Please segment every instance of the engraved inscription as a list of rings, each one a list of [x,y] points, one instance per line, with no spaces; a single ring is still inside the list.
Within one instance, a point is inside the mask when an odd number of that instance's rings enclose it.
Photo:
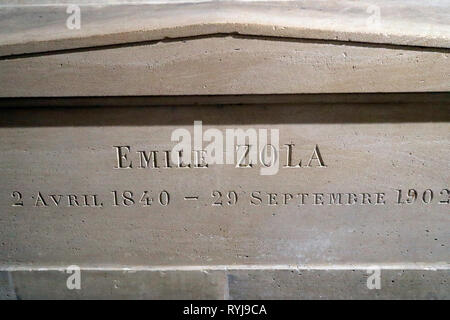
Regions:
[[[198,195],[189,194],[176,199],[171,192],[164,190],[153,192],[149,190],[140,191],[126,190],[119,191],[115,190],[111,191],[111,195],[93,194],[46,194],[40,191],[28,196],[19,191],[12,191],[11,196],[12,201],[11,206],[16,207],[30,206],[39,207],[78,207],[101,208],[108,205],[116,207],[148,207],[157,205],[164,207],[169,206],[174,200],[197,201],[216,207],[233,206],[241,202],[253,206],[349,206],[360,205],[365,206],[369,205],[378,206],[387,204],[404,205],[450,205],[450,188],[434,189],[428,188],[421,191],[414,189],[399,189],[381,192],[276,192],[256,190],[243,191],[239,192],[235,190],[201,190]]]
[[[184,157],[185,153],[181,150],[176,152],[175,162],[171,156],[172,150],[137,150],[129,145],[122,145],[120,146],[113,146],[115,153],[115,169],[130,169],[134,168],[141,169],[157,169],[162,168],[166,169],[175,168],[208,168],[209,166],[207,154],[207,150],[195,150],[191,152],[191,162],[186,162]],[[291,143],[283,145],[286,150],[283,160],[284,164],[281,168],[323,168],[327,167],[318,145],[313,146],[311,152],[307,154],[302,154],[303,158],[295,158],[296,155],[294,150],[295,144]],[[257,146],[245,144],[247,145],[237,145],[235,154],[237,162],[235,168],[252,168],[256,165],[256,161],[252,161],[251,155]],[[269,148],[272,152],[276,152],[272,145],[266,144],[261,150],[259,159],[262,165],[268,167],[270,165],[264,156]]]

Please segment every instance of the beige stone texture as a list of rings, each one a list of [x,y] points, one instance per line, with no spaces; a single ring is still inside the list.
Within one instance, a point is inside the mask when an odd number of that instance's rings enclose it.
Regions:
[[[185,271],[181,272],[173,271],[128,271],[124,270],[112,271],[101,271],[81,270],[81,284],[80,289],[67,289],[67,280],[70,275],[64,270],[40,270],[33,270],[29,271],[16,271],[8,272],[13,287],[15,298],[27,300],[32,299],[105,299],[191,299],[195,300],[210,299],[224,299],[228,293],[226,274],[219,272]],[[0,299],[4,298],[0,291]]]
[[[449,2],[440,0],[300,1],[127,1],[81,1],[81,28],[73,31],[66,26],[68,0],[6,0],[0,6],[0,299],[90,299],[94,298],[133,299],[449,299],[450,242],[449,187],[450,125]],[[203,130],[252,129],[279,130],[280,145],[293,144],[293,161],[303,161],[300,168],[286,168],[286,147],[281,150],[279,171],[274,175],[261,175],[260,164],[250,168],[236,168],[234,164],[212,164],[207,168],[164,168],[164,151],[172,150],[171,134],[179,128],[192,132],[193,122],[203,120]],[[68,290],[66,268],[71,265],[81,266],[82,290]],[[367,269],[381,269],[381,290],[367,289]],[[157,168],[143,168],[139,151],[158,151]],[[121,168],[118,147],[126,148],[130,168]]]
[[[0,200],[1,209],[0,256],[3,265],[22,265],[51,266],[68,264],[154,266],[210,265],[323,264],[395,263],[444,263],[449,261],[448,206],[444,189],[448,189],[449,125],[449,105],[444,100],[439,103],[309,104],[226,106],[190,106],[29,109],[2,109],[0,140],[3,149],[0,158],[1,185]],[[175,143],[170,141],[172,130],[182,127],[192,131],[193,120],[203,120],[205,130],[209,128],[268,128],[280,130],[280,143],[295,143],[295,158],[307,161],[315,145],[319,146],[326,168],[281,169],[275,176],[261,176],[258,168],[236,168],[232,165],[212,165],[208,168],[138,169],[138,150],[170,150]],[[312,193],[386,193],[386,205],[312,205]],[[104,204],[102,208],[68,206],[67,194],[97,194]],[[136,163],[134,169],[115,169],[117,158],[114,146],[131,146],[130,158]],[[170,193],[171,203],[166,207],[160,206],[156,199],[152,206],[143,207],[139,200],[144,190],[156,197],[163,189]],[[239,201],[235,206],[213,206],[213,190],[238,193]],[[112,205],[114,191],[132,190],[137,205],[126,207]],[[410,187],[419,191],[418,199],[413,205],[396,204],[398,188],[406,192]],[[282,193],[296,193],[309,192],[308,204],[301,205],[298,198],[283,206]],[[13,191],[22,192],[24,207],[14,207]],[[253,191],[260,191],[263,204],[251,205],[250,198]],[[433,203],[425,204],[421,199],[426,189],[434,191]],[[64,195],[63,204],[56,206],[49,197],[52,193]],[[39,191],[46,197],[48,208],[35,203]],[[268,193],[276,193],[277,205],[268,205]],[[184,200],[184,196],[199,196],[199,201],[191,202]]]
[[[432,49],[390,48],[375,46],[364,46],[347,43],[331,43],[312,41],[251,38],[238,36],[215,36],[181,41],[177,40],[115,48],[101,48],[94,50],[0,60],[0,83],[0,97],[118,96],[155,95],[282,94],[311,93],[332,93],[448,91],[450,84],[450,65],[448,61],[449,52]]]
[[[116,5],[108,1],[83,1],[76,1],[81,9],[81,26],[79,30],[66,28],[66,21],[70,15],[65,12],[70,1],[37,1],[41,6],[29,6],[30,2],[21,2],[7,1],[5,6],[0,6],[0,56],[20,54],[128,43],[217,34],[238,34],[242,35],[331,40],[448,48],[450,48],[449,1],[441,0],[422,1],[418,0],[396,1],[386,0],[352,1],[300,0],[302,1],[187,1],[183,3],[168,1],[127,4]]]
[[[17,296],[15,295],[13,282],[12,281],[11,273],[6,271],[0,271],[0,299],[3,300],[10,300],[17,299]]]
[[[63,270],[21,270],[0,272],[0,299],[141,299],[191,299],[195,300],[212,299],[228,299],[232,300],[261,299],[449,299],[449,271],[385,269],[380,271],[380,289],[368,289],[367,285],[368,277],[373,273],[367,273],[367,270],[307,270],[303,269],[291,270],[251,270],[230,270],[159,270],[81,270],[81,289],[68,289],[66,283],[70,275]]]
[[[173,95],[217,95],[410,92],[446,92],[450,88],[448,2],[438,0],[427,2],[412,0],[397,2],[384,0],[356,1],[303,1],[190,1],[186,3],[148,2],[107,4],[103,2],[80,2],[82,24],[79,30],[67,28],[67,2],[57,3],[50,1],[26,2],[8,1],[0,8],[0,97],[43,97]]]
[[[373,273],[367,273],[367,270],[278,270],[250,271],[233,271],[228,275],[229,283],[229,291],[230,299],[336,299],[385,299],[389,300],[408,299],[450,299],[449,271],[411,270],[380,270],[381,284],[379,289],[367,289],[367,279]]]

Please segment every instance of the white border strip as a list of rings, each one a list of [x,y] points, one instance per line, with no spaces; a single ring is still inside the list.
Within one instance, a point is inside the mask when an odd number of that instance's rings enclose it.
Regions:
[[[5,4],[0,4],[0,8],[4,7],[7,8],[15,8],[38,7],[66,7],[70,5],[77,5],[81,7],[86,6],[104,6],[127,5],[161,5],[186,4],[209,3],[214,3],[223,2],[235,4],[243,3],[256,2],[271,2],[275,3],[280,2],[294,2],[299,0],[154,0],[132,1],[112,1],[108,0],[104,1],[99,1],[87,2],[72,0],[74,1],[62,2],[31,3],[15,4],[16,3]]]
[[[266,265],[196,265],[174,266],[117,266],[109,265],[87,266],[79,265],[80,269],[86,271],[120,271],[127,272],[150,271],[160,272],[173,271],[226,271],[255,270],[262,271],[266,270],[281,271],[285,270],[289,271],[304,270],[344,271],[349,270],[370,270],[374,269],[389,270],[428,270],[432,271],[445,270],[450,270],[450,263],[446,262],[426,263],[419,262],[417,263],[399,263],[387,264],[383,263],[379,264],[315,264],[296,265],[290,264]],[[65,271],[69,265],[65,266],[45,266],[23,265],[0,265],[0,271]]]

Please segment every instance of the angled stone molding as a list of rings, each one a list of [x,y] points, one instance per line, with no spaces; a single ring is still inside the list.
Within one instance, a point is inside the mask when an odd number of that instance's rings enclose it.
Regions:
[[[109,4],[103,1],[78,1],[81,12],[81,29],[73,30],[66,27],[68,1],[38,1],[39,6],[33,1],[8,1],[0,7],[0,56],[129,43],[216,34],[225,34],[347,41],[399,45],[450,48],[449,5],[447,1],[437,0],[427,2],[412,0],[398,2],[386,0],[354,1],[297,0],[295,1],[190,1],[181,3],[177,1],[124,2]]]
[[[0,97],[56,97],[99,96],[280,94],[321,93],[414,92],[448,91],[450,86],[448,4],[444,1],[432,1],[426,4],[413,0],[399,4],[384,0],[358,1],[268,1],[264,2],[220,1],[180,3],[133,3],[110,5],[81,2],[81,27],[78,31],[67,28],[67,3],[46,2],[35,5],[30,2],[10,1],[0,7]]]
[[[0,97],[53,97],[108,96],[177,95],[220,95],[265,94],[404,92],[421,92],[448,91],[450,84],[450,66],[447,51],[359,45],[348,43],[329,43],[321,41],[290,40],[275,38],[249,37],[225,35],[217,35],[131,45],[48,54],[0,60]]]

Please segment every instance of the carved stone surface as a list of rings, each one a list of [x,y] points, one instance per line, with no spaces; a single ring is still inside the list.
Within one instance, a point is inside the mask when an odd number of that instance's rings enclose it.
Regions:
[[[247,299],[375,298],[386,299],[405,298],[448,299],[450,200],[450,102],[448,1],[390,1],[278,1],[256,2],[224,1],[177,3],[147,3],[99,6],[82,3],[83,26],[79,31],[66,28],[66,3],[9,0],[0,6],[0,215],[0,299],[58,298]],[[81,268],[83,290],[69,290],[67,269]],[[219,164],[204,156],[213,136],[225,144],[215,151]],[[368,13],[381,9],[382,24],[367,23]],[[183,153],[171,153],[181,138],[193,149]],[[280,147],[275,166],[267,165],[267,150],[275,150]],[[371,271],[382,275],[375,291],[369,284]],[[246,137],[235,142],[234,135]]]
[[[72,1],[38,1],[42,6],[30,6],[30,1],[7,1],[0,9],[0,56],[110,45],[220,34],[240,34],[238,35],[341,41],[442,48],[450,48],[449,3],[445,0],[431,0],[427,1],[413,0],[394,1],[388,0],[372,0],[358,1],[346,0],[242,1],[237,0],[225,1],[180,1],[133,1],[133,5],[127,5],[127,1],[112,1],[97,0],[77,1],[81,11],[81,24],[79,29],[68,29],[66,22],[70,15],[66,11]]]
[[[189,298],[356,298],[420,298],[447,298],[449,220],[448,167],[450,130],[448,97],[442,95],[439,102],[419,104],[412,102],[362,104],[358,103],[315,103],[233,106],[189,106],[28,109],[2,109],[0,143],[2,147],[0,162],[1,250],[3,297],[47,297],[88,298],[92,297]],[[275,175],[260,175],[259,166],[248,168],[214,164],[204,168],[164,168],[163,151],[172,149],[171,134],[177,127],[192,130],[193,120],[203,120],[203,130],[235,128],[279,129],[281,144],[293,144],[292,165],[302,160],[302,168],[283,168],[287,159],[283,150],[279,172]],[[80,265],[86,278],[99,284],[78,292],[65,291],[65,266]],[[374,266],[382,267],[383,291],[367,291],[365,270]],[[157,169],[151,160],[143,169],[139,150],[158,150]],[[126,160],[119,164],[117,146],[127,146],[129,150]],[[330,288],[326,281],[320,283],[319,278],[347,279],[344,288],[337,282]],[[322,164],[317,159],[308,167],[314,147],[319,147]],[[126,277],[120,268],[129,268],[139,273]],[[141,281],[149,285],[150,291],[137,286]],[[182,283],[183,290],[175,290],[176,284]],[[116,168],[130,164],[133,168],[125,169]],[[417,190],[417,197],[412,198],[412,189]],[[45,287],[61,288],[44,291]]]
[[[80,29],[67,28],[67,4],[38,6],[0,6],[0,97],[27,97],[167,95],[268,94],[383,92],[426,92],[447,91],[450,86],[448,57],[450,44],[450,32],[447,1],[433,1],[425,3],[413,0],[398,2],[384,0],[358,1],[273,1],[261,2],[219,1],[176,4],[163,3],[157,4],[96,6],[80,4]]]
[[[268,264],[407,262],[442,262],[448,259],[448,171],[449,105],[427,105],[332,105],[295,105],[204,107],[178,107],[33,110],[33,118],[25,109],[2,110],[1,127],[2,223],[0,260],[5,264],[25,263],[51,265],[59,263],[155,265]],[[165,168],[164,150],[170,150],[176,143],[170,141],[172,132],[181,127],[191,130],[194,120],[203,120],[205,130],[211,127],[224,131],[228,128],[279,129],[280,145],[293,143],[293,166],[302,160],[302,168],[285,168],[287,150],[282,149],[279,172],[272,176],[260,176],[259,163],[252,168],[236,168],[232,165],[212,165],[207,168]],[[142,164],[142,152],[158,151],[157,168],[152,168],[153,162]],[[323,162],[315,161],[308,167],[312,152],[317,145]],[[418,190],[417,200],[407,205],[408,189]],[[122,153],[128,153],[127,160],[119,164],[117,146],[123,146]],[[230,191],[237,193],[238,202],[228,205]],[[125,191],[133,192],[134,204],[122,197]],[[341,205],[332,197],[330,193],[342,193]],[[148,207],[146,200],[145,191],[153,201]],[[88,195],[88,206],[84,205],[83,195]],[[184,200],[190,196],[198,196],[198,200]],[[99,207],[94,206],[93,194]]]
[[[437,49],[412,50],[408,48],[391,48],[354,45],[350,43],[336,44],[298,40],[288,40],[225,36],[170,41],[145,45],[19,58],[0,61],[0,82],[0,97],[86,96],[153,95],[260,94],[366,92],[393,92],[446,91],[450,87],[448,52]]]

